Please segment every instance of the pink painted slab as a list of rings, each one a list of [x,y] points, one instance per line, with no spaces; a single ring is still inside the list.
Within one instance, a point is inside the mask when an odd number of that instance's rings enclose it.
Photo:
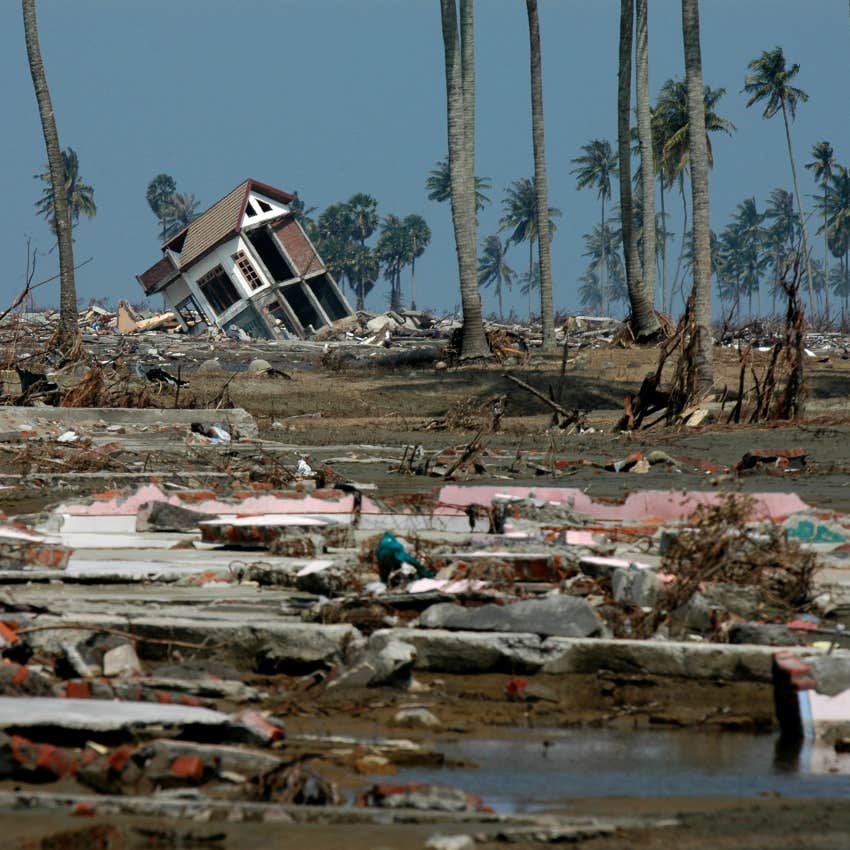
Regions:
[[[448,485],[441,488],[435,514],[443,513],[448,514],[462,513],[465,506],[472,504],[489,505],[498,494],[512,498],[532,498],[557,504],[571,503],[575,512],[599,520],[621,521],[626,520],[642,520],[650,517],[662,520],[684,519],[699,506],[722,503],[726,496],[715,492],[691,491],[661,491],[653,490],[631,493],[619,504],[597,502],[578,488],[479,486]],[[796,493],[759,493],[751,495],[754,501],[753,520],[770,518],[776,520],[810,508]]]

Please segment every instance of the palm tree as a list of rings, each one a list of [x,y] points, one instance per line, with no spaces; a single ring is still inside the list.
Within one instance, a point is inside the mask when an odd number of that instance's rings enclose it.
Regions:
[[[499,231],[512,230],[507,241],[516,245],[527,241],[529,245],[528,279],[532,278],[534,244],[539,238],[537,195],[533,180],[529,178],[518,178],[510,184],[502,201],[503,214],[499,226]],[[550,240],[557,229],[554,219],[561,216],[561,210],[550,206],[548,210],[548,227]],[[529,318],[532,313],[532,306],[529,300]]]
[[[74,270],[72,228],[69,211],[62,155],[50,96],[40,49],[35,4],[35,0],[22,0],[22,11],[28,62],[39,110],[54,196],[56,233],[59,253],[60,279],[60,320],[55,342],[56,348],[66,356],[71,356],[79,350],[80,337],[78,323]]]
[[[174,193],[169,202],[167,208],[167,214],[171,223],[167,232],[169,235],[173,235],[190,224],[198,215],[198,208],[200,203],[193,194],[183,193]]]
[[[763,51],[761,55],[747,65],[752,72],[745,79],[743,91],[749,95],[747,106],[764,101],[763,117],[768,120],[781,110],[784,123],[788,152],[798,209],[809,292],[810,310],[813,317],[815,309],[814,292],[806,223],[799,187],[790,133],[789,114],[792,120],[796,117],[797,103],[808,101],[808,96],[803,90],[791,85],[791,80],[799,73],[800,65],[795,63],[788,69],[782,48],[778,46],[771,51]]]
[[[451,197],[451,190],[448,157],[437,162],[435,168],[430,171],[425,185],[428,199],[439,202],[449,201]],[[476,213],[481,211],[484,207],[490,203],[490,197],[484,192],[492,187],[490,178],[476,176],[474,180],[475,184],[475,195]]]
[[[512,288],[515,277],[515,272],[506,262],[506,257],[509,241],[503,243],[498,235],[490,235],[485,238],[482,247],[482,252],[477,265],[479,285],[486,287],[492,285],[496,294],[500,319],[504,319],[502,290],[503,285],[509,292]]]
[[[341,280],[347,280],[349,287],[356,295],[356,310],[364,310],[365,297],[373,287],[378,275],[378,262],[365,242],[377,225],[376,203],[373,198],[363,193],[357,193],[347,202],[338,202],[327,207],[319,217],[312,231],[319,250],[329,270]]]
[[[622,231],[616,231],[607,224],[603,227],[597,223],[589,234],[584,234],[585,249],[583,256],[589,258],[588,274],[598,277],[598,290],[603,307],[608,300],[618,300],[624,296],[628,301],[628,291],[626,287],[626,271],[621,253],[622,241]]]
[[[597,190],[597,196],[601,203],[601,232],[606,232],[605,225],[605,202],[611,198],[611,178],[617,174],[617,157],[614,153],[609,142],[602,139],[594,139],[582,146],[583,154],[571,161],[577,165],[570,173],[577,175],[577,190],[590,186]],[[628,219],[631,226],[631,211],[624,211],[623,219]],[[606,286],[603,273],[601,286],[604,295]]]
[[[639,247],[642,259],[640,279],[635,281],[627,280],[630,287],[631,323],[637,340],[654,337],[659,333],[661,326],[654,309],[656,282],[656,229],[654,175],[655,171],[649,87],[648,36],[648,0],[637,0],[636,77],[636,103],[641,169],[641,174],[647,174],[646,182],[641,181],[641,206],[644,224]]]
[[[300,197],[298,191],[293,192],[293,200],[289,202],[288,207],[295,220],[304,230],[308,230],[312,227],[313,223],[312,213],[316,210],[316,206],[307,207],[304,202]]]
[[[365,245],[365,241],[369,238],[378,226],[379,219],[377,211],[377,200],[367,193],[359,192],[350,197],[346,203],[351,227],[351,237],[361,245]]]
[[[601,314],[605,298],[602,291],[599,274],[591,268],[588,268],[586,272],[579,279],[580,285],[578,290],[579,300],[584,310],[588,311],[595,315]]]
[[[749,314],[752,318],[752,304],[753,292],[757,297],[757,313],[761,316],[760,293],[761,276],[769,263],[770,259],[765,250],[765,232],[762,225],[766,215],[758,212],[755,197],[744,200],[738,205],[733,223],[740,240],[740,263],[742,270],[740,284],[743,291],[747,296]]]
[[[794,251],[799,238],[799,219],[794,208],[794,199],[791,193],[778,187],[771,192],[765,210],[765,220],[771,222],[765,231],[765,248],[769,256],[773,275],[770,291],[773,301],[773,311],[775,314],[775,301],[777,296],[783,293],[780,282],[788,261]]]
[[[822,185],[824,194],[822,211],[825,217],[829,186],[836,163],[834,156],[834,151],[830,143],[824,140],[813,145],[812,152],[813,161],[805,165],[806,170],[812,170],[814,179]],[[824,275],[829,281],[829,255],[828,238],[825,225],[822,229],[824,236]],[[825,317],[828,323],[830,314],[829,295],[829,286],[824,286],[825,300]]]
[[[834,171],[825,205],[825,222],[824,227],[827,234],[831,253],[840,260],[844,291],[850,290],[850,170],[839,165]],[[845,294],[844,320],[846,323],[847,303]]]
[[[146,190],[146,199],[161,228],[161,242],[165,241],[168,228],[170,223],[169,218],[169,204],[177,189],[175,180],[169,174],[161,173],[150,181]]]
[[[693,286],[692,293],[693,315],[693,329],[686,353],[687,386],[686,391],[689,399],[698,399],[704,396],[713,384],[713,354],[711,292],[711,256],[708,182],[709,162],[709,149],[707,138],[705,101],[701,57],[698,0],[682,0],[682,27],[688,101],[688,140],[692,198],[693,226]]]
[[[376,256],[383,266],[383,275],[390,284],[390,309],[397,310],[401,308],[401,271],[407,263],[409,248],[404,226],[402,221],[398,216],[390,214],[384,217],[375,249]]]
[[[79,161],[76,152],[70,147],[61,152],[65,188],[72,230],[79,220],[81,214],[93,219],[96,214],[96,205],[93,197],[94,189],[82,180],[79,174]],[[34,176],[45,184],[41,199],[36,203],[37,212],[49,222],[52,232],[56,234],[56,221],[54,195],[49,167],[45,164],[45,171]]]
[[[424,218],[417,214],[410,214],[403,219],[403,224],[409,245],[409,263],[411,267],[411,309],[416,310],[415,283],[415,262],[420,257],[431,242],[432,234],[430,228]]]
[[[656,166],[659,178],[661,211],[665,215],[665,191],[677,186],[682,200],[683,215],[682,240],[673,280],[670,288],[672,293],[677,290],[685,250],[684,235],[688,230],[688,210],[685,189],[685,180],[689,167],[689,155],[688,138],[689,134],[688,95],[686,82],[669,78],[661,87],[652,116],[653,137],[657,153]],[[717,114],[715,107],[725,93],[725,88],[715,89],[705,86],[704,95],[706,138],[709,168],[713,167],[713,155],[710,133],[723,132],[729,135],[737,128],[733,123]],[[662,305],[667,305],[665,270],[662,298]],[[666,266],[666,255],[662,259]]]
[[[529,30],[532,130],[534,161],[534,181],[537,209],[548,209],[548,187],[545,154],[541,56],[538,5],[536,0],[526,0]],[[555,345],[553,296],[549,225],[548,216],[543,216],[539,221],[538,253],[539,257],[542,339],[543,350],[551,350]]]
[[[440,0],[447,98],[447,127],[451,201],[463,315],[461,359],[488,358],[490,351],[484,329],[476,267],[476,213],[474,167],[474,136],[475,96],[473,0],[460,0],[459,22],[456,0]]]

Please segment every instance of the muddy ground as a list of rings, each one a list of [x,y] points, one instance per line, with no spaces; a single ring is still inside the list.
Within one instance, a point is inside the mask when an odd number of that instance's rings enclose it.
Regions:
[[[810,411],[803,421],[777,426],[729,426],[725,421],[730,402],[712,424],[698,429],[656,427],[635,434],[611,434],[625,397],[656,364],[653,349],[590,349],[570,357],[562,380],[560,356],[534,357],[531,363],[438,370],[430,366],[377,372],[362,365],[327,369],[317,361],[292,364],[283,354],[271,363],[292,379],[229,372],[190,374],[191,386],[179,399],[166,390],[160,397],[163,407],[216,396],[225,384],[231,400],[257,417],[265,455],[290,464],[297,453],[345,478],[378,485],[381,495],[427,493],[439,485],[440,479],[390,473],[405,446],[420,443],[429,451],[464,446],[479,431],[494,459],[525,452],[533,462],[508,475],[502,462],[483,460],[487,469],[466,482],[574,486],[597,498],[619,498],[636,489],[710,489],[796,492],[807,502],[831,510],[850,511],[850,361],[834,356],[827,362],[807,362]],[[680,682],[603,674],[563,679],[535,677],[553,696],[531,705],[511,703],[503,691],[509,675],[422,678],[423,692],[414,699],[439,713],[448,736],[497,736],[521,729],[604,723],[621,728],[688,726],[765,732],[773,727],[772,693],[769,685]],[[625,826],[613,836],[587,839],[582,846],[604,850],[635,848],[844,848],[850,840],[850,809],[838,801],[773,799],[733,800],[692,798],[684,788],[681,800],[614,799],[563,801],[567,814],[677,819],[677,826]],[[0,815],[4,834],[0,846],[36,848],[195,846],[185,842],[154,843],[135,829],[154,826],[197,836],[224,833],[221,848],[420,848],[435,831],[483,832],[481,848],[491,847],[492,825],[465,824],[463,829],[439,830],[432,824],[214,824],[100,815],[89,821],[64,815],[7,811]],[[389,717],[411,696],[381,691],[313,696],[302,682],[278,680],[257,683],[297,697],[273,705],[286,719],[289,733],[387,734]],[[503,377],[507,370],[546,393],[551,386],[563,407],[583,409],[592,432],[567,434],[551,428],[551,414],[541,402]],[[794,473],[765,469],[741,476],[730,470],[749,449],[804,448],[808,453],[806,467]],[[35,512],[85,485],[51,480],[48,486],[0,495],[0,508],[12,514]],[[642,475],[606,471],[603,463],[649,449],[663,449],[678,462],[676,466],[661,465]],[[168,470],[185,463],[185,452],[154,441],[145,454],[145,470]],[[229,472],[238,466],[222,449],[198,449],[192,456],[192,469]],[[14,450],[0,453],[0,474],[55,472],[31,457],[25,470]],[[737,387],[737,353],[718,349],[718,386]],[[77,843],[50,844],[45,834],[105,824],[103,834],[80,835]],[[489,433],[489,400],[506,394],[506,410],[499,433]],[[115,469],[130,468],[126,457],[91,481],[91,489],[102,489]],[[462,410],[465,421],[440,428],[445,414]],[[226,366],[243,366],[236,357]]]

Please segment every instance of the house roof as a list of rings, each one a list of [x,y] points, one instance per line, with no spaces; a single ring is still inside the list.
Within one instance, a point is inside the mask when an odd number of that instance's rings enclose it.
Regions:
[[[179,260],[180,269],[183,270],[224,240],[239,231],[249,194],[252,190],[283,203],[290,203],[295,197],[284,191],[252,179],[247,179],[197,217],[185,228],[173,236],[163,244],[163,249],[173,248],[182,241]]]
[[[160,290],[164,284],[174,277],[177,271],[177,267],[172,259],[172,254],[166,252],[166,255],[144,272],[136,277],[147,295],[154,294]]]

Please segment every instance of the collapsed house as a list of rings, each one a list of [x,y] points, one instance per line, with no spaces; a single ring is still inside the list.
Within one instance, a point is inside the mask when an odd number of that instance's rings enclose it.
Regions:
[[[314,330],[353,314],[344,295],[288,206],[295,196],[249,178],[162,244],[163,258],[136,277],[147,296],[162,293],[167,308],[173,311],[184,331],[195,334],[214,326],[226,331],[240,329],[255,339],[305,338]]]

